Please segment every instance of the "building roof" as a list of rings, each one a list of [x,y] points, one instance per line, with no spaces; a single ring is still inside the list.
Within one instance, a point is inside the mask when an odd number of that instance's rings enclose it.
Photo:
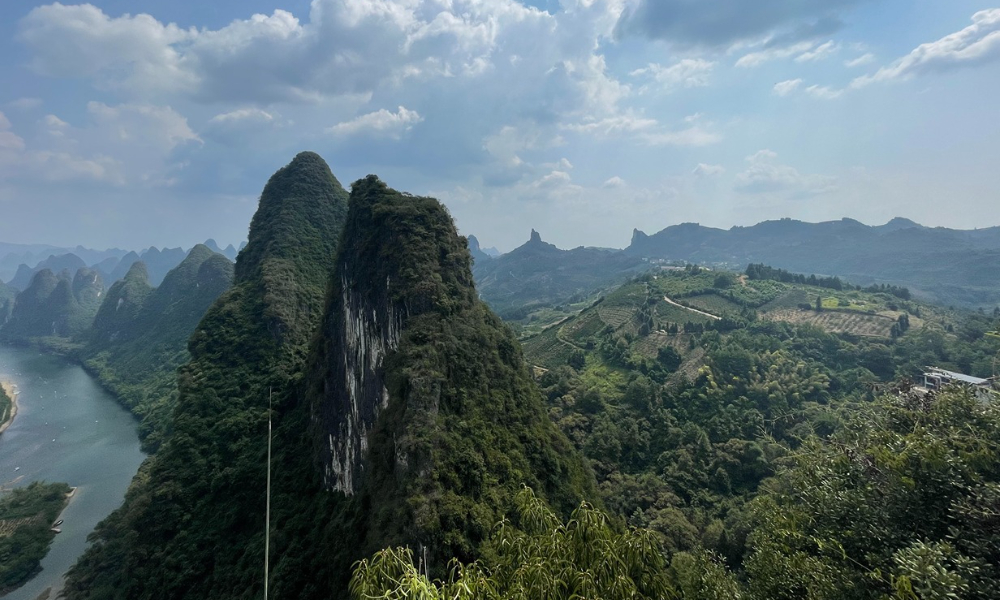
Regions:
[[[989,379],[975,377],[960,373],[934,367],[927,367],[932,372],[929,374],[937,374],[953,380],[974,385],[983,385],[989,383]]]

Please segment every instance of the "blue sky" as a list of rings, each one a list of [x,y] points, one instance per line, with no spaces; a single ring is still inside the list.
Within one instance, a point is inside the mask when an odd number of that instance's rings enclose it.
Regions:
[[[531,227],[559,246],[627,246],[633,227],[652,233],[680,221],[727,227],[783,217],[814,221],[851,217],[873,225],[901,215],[929,225],[968,228],[1000,225],[997,166],[1000,158],[1000,8],[966,1],[802,0],[334,0],[175,2],[112,0],[76,5],[6,0],[0,11],[0,241],[101,247],[188,246],[211,236],[223,244],[243,239],[266,177],[302,149],[320,152],[344,185],[373,172],[398,189],[440,198],[463,230],[506,251],[527,240]]]

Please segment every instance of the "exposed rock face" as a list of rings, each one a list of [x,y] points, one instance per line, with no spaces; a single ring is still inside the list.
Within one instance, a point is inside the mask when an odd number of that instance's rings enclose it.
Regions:
[[[322,458],[324,469],[324,484],[331,489],[353,496],[361,481],[369,434],[381,411],[387,407],[390,396],[385,384],[385,358],[398,347],[406,307],[395,305],[389,298],[390,279],[385,279],[385,286],[376,298],[364,297],[357,291],[357,283],[342,273],[339,287],[341,294],[339,317],[330,324],[334,337],[342,342],[340,356],[330,357],[335,361],[323,391],[331,401],[322,405],[320,417],[327,439]]]

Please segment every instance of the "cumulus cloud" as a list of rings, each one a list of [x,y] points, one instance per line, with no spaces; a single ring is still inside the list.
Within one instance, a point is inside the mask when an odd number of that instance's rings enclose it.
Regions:
[[[571,183],[572,179],[569,173],[562,171],[552,171],[535,182],[534,186],[544,188],[559,187]]]
[[[686,58],[670,66],[666,67],[656,63],[651,63],[646,67],[634,70],[629,74],[633,77],[648,77],[657,83],[661,89],[669,92],[677,89],[707,86],[715,63],[704,59],[696,59]]]
[[[910,79],[916,76],[934,72],[942,72],[980,64],[1000,58],[1000,9],[995,8],[976,12],[972,17],[973,24],[957,32],[948,35],[936,41],[922,44],[908,54],[873,74],[859,77],[852,81],[850,88],[861,88],[874,83]]]
[[[801,78],[782,81],[774,85],[773,92],[779,96],[786,96],[792,93],[801,85],[803,81]]]
[[[693,171],[693,174],[698,177],[711,177],[723,174],[725,172],[725,168],[721,165],[714,165],[703,163],[699,163]]]
[[[619,37],[636,35],[654,39],[665,40],[685,45],[724,46],[740,41],[764,37],[778,30],[784,38],[800,38],[829,33],[835,23],[839,26],[838,14],[864,0],[772,0],[765,2],[748,2],[744,0],[637,0],[627,4],[614,30]]]
[[[399,106],[396,113],[384,109],[359,116],[349,121],[340,123],[328,129],[329,133],[339,136],[349,136],[361,133],[398,138],[406,131],[410,130],[414,124],[421,122],[423,118],[415,111]]]
[[[736,175],[735,190],[742,193],[753,194],[785,193],[800,197],[811,196],[831,192],[837,189],[835,178],[830,176],[802,174],[793,167],[778,162],[778,155],[770,150],[764,149],[746,158],[748,165],[746,170]]]
[[[325,96],[369,91],[387,82],[434,77],[476,76],[491,69],[493,55],[508,29],[533,30],[537,36],[549,35],[555,24],[551,15],[513,0],[455,0],[444,5],[436,0],[409,0],[405,2],[358,0],[314,0],[306,23],[284,10],[234,21],[221,29],[183,29],[143,14],[112,17],[93,5],[70,6],[55,4],[34,8],[19,24],[18,39],[32,50],[31,68],[40,73],[60,77],[81,77],[93,80],[99,86],[147,97],[167,93],[188,94],[204,101],[313,102]]]
[[[619,188],[625,187],[627,184],[625,180],[618,176],[613,176],[605,181],[601,187],[608,189]]]
[[[130,183],[145,186],[171,185],[169,172],[175,166],[173,152],[187,144],[199,145],[202,141],[189,127],[186,119],[169,107],[141,104],[110,105],[91,101],[87,106],[85,125],[77,127],[50,113],[40,120],[41,134],[28,142],[19,137],[4,144],[4,131],[0,131],[0,146],[6,149],[0,153],[0,178],[45,181],[91,181],[118,186]]]

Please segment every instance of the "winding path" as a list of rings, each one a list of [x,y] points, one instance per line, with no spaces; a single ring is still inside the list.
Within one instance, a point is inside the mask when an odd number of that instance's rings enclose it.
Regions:
[[[684,305],[677,303],[665,295],[663,298],[665,302],[680,308],[696,313],[715,320],[721,320],[721,317]]]

